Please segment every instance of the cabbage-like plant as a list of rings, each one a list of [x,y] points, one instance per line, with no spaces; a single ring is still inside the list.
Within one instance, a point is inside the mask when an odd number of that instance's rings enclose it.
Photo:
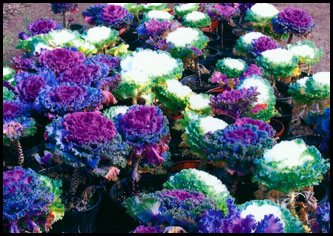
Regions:
[[[214,176],[204,171],[199,170],[195,169],[185,169],[170,177],[163,185],[164,188],[171,189],[184,189],[201,192],[206,196],[213,199],[217,204],[217,208],[222,210],[226,215],[228,211],[227,206],[227,198],[232,198],[228,190],[224,184],[218,179]]]
[[[256,101],[252,102],[251,107],[253,108],[245,115],[252,118],[262,120],[268,122],[271,118],[277,114],[275,109],[276,99],[273,88],[267,80],[262,77],[255,74],[250,76],[243,78],[237,86],[238,91],[239,90],[244,88],[248,89],[255,88],[257,93],[256,97]]]
[[[240,216],[243,217],[250,215],[252,215],[255,221],[259,223],[256,232],[260,233],[271,232],[297,233],[305,232],[300,221],[295,217],[292,214],[289,210],[269,200],[252,200],[239,205],[240,211]]]
[[[212,133],[218,130],[222,130],[227,127],[228,124],[222,120],[211,116],[192,116],[191,119],[185,118],[184,127],[184,132],[182,135],[182,146],[188,147],[191,152],[201,158],[206,159],[208,154],[205,152],[205,148],[206,144],[204,142],[204,136],[208,133]]]
[[[190,13],[189,13],[183,17],[183,25],[188,27],[199,28],[209,27],[211,24],[211,20],[209,16],[205,13],[203,13],[198,11],[194,11]]]
[[[21,138],[33,136],[37,130],[36,123],[34,119],[29,117],[30,113],[30,109],[24,104],[19,101],[15,100],[16,101],[4,101],[3,104],[3,144],[9,147],[12,143],[16,146],[18,153],[18,164],[23,166],[24,160],[24,156],[22,148],[20,141]]]
[[[136,196],[129,198],[124,201],[124,205],[130,215],[144,224],[172,226],[174,225],[182,227],[188,232],[196,232],[198,229],[198,221],[205,210],[212,209],[216,209],[216,205],[214,201],[206,196],[202,193],[196,191],[184,190],[168,190],[164,189],[164,190],[151,193],[140,193]]]
[[[328,160],[323,159],[319,151],[313,146],[307,146],[302,139],[295,139],[290,141],[283,141],[270,148],[267,148],[261,156],[259,156],[254,160],[255,168],[253,180],[265,185],[269,189],[273,189],[284,193],[288,193],[299,190],[309,186],[317,185],[323,179],[323,175],[329,170],[329,165]]]
[[[24,169],[20,167],[14,167],[13,169],[5,171],[3,174],[3,196],[4,200],[3,207],[3,214],[4,226],[6,230],[11,233],[24,233],[28,232],[33,233],[38,233],[47,232],[52,228],[52,224],[64,217],[65,208],[61,201],[62,188],[62,184],[61,180],[54,180],[42,175],[40,175],[31,169]]]
[[[175,15],[180,16],[178,17],[183,17],[188,14],[194,11],[197,11],[199,9],[199,5],[196,3],[187,3],[185,4],[177,4],[174,8]]]
[[[151,166],[159,166],[167,159],[169,155],[168,151],[169,147],[170,136],[167,118],[163,114],[162,110],[155,106],[141,105],[133,105],[127,110],[125,114],[120,114],[116,116],[115,123],[119,132],[123,139],[131,148],[131,153],[129,158],[132,163],[133,172],[131,177],[133,184],[139,180],[138,169],[140,164]]]
[[[273,137],[275,133],[274,129],[268,124],[262,121],[249,118],[240,118],[233,124],[228,126],[222,130],[218,130],[212,133],[209,133],[204,136],[205,150],[208,159],[212,161],[223,161],[227,163],[229,169],[235,170],[242,174],[247,174],[249,171],[249,167],[252,163],[254,159],[263,155],[265,149],[273,147],[275,143]]]
[[[116,169],[119,174],[119,168],[124,168],[126,165],[126,157],[129,151],[127,144],[123,142],[112,121],[109,119],[103,116],[98,112],[75,112],[53,120],[53,122],[46,127],[46,132],[47,142],[46,146],[53,154],[58,156],[67,164],[75,168],[77,174],[79,168],[84,167],[97,176],[102,176],[108,179],[116,179],[116,176],[111,176]],[[76,191],[74,188],[73,190],[74,194]]]

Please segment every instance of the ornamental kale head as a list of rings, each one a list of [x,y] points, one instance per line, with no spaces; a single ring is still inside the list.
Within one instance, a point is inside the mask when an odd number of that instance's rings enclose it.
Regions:
[[[257,39],[252,41],[252,48],[251,53],[256,57],[260,55],[263,52],[267,50],[274,49],[278,48],[279,46],[278,42],[274,40],[267,36],[262,36]]]
[[[278,15],[272,20],[274,32],[278,34],[285,33],[292,33],[300,36],[305,35],[311,32],[312,28],[315,26],[313,18],[305,11],[297,8],[289,7],[278,13]]]
[[[59,75],[67,70],[67,69],[72,68],[80,64],[85,60],[85,55],[80,52],[62,48],[56,48],[58,49],[50,50],[44,50],[39,57],[39,63],[41,67],[48,69],[52,71],[57,75]]]
[[[142,223],[152,223],[152,225],[158,225],[163,224],[167,226],[172,225],[182,226],[187,232],[196,232],[198,228],[198,221],[206,209],[217,209],[214,201],[206,197],[200,192],[185,190],[163,190],[152,193],[141,193],[137,196],[125,200],[124,204],[129,214],[137,219]]]
[[[248,173],[248,165],[251,164],[254,158],[262,156],[265,149],[270,148],[276,143],[271,135],[275,133],[270,128],[261,122],[252,121],[252,119],[247,122],[247,118],[243,118],[234,124],[227,126],[226,128],[204,136],[204,141],[206,144],[206,152],[208,156],[208,159],[215,161],[220,161],[222,160],[226,162],[230,168],[244,173]]]
[[[51,85],[55,80],[55,75],[53,72],[49,71],[40,71],[37,73],[27,73],[29,72],[18,73],[15,75],[15,79],[17,82],[15,89],[21,101],[27,103],[33,103],[39,94],[41,90],[47,86],[48,84]]]
[[[145,38],[161,36],[166,30],[170,30],[171,29],[172,23],[168,21],[160,21],[155,19],[151,19],[150,21],[144,22],[137,27],[137,32],[139,37],[141,37]]]
[[[60,180],[52,180],[47,177],[39,175],[31,169],[24,169],[20,167],[14,167],[14,168],[3,173],[3,195],[4,199],[3,214],[4,225],[9,232],[13,233],[26,232],[26,231],[35,233],[48,232],[52,224],[64,216],[64,206],[61,202],[60,196],[62,192],[61,188],[62,184]]]
[[[134,105],[128,109],[126,113],[117,117],[116,121],[115,121],[119,131],[123,138],[134,150],[136,155],[141,156],[149,163],[160,165],[165,159],[163,154],[169,150],[168,145],[170,138],[168,123],[167,118],[163,114],[162,110],[155,106],[139,105]]]
[[[46,129],[46,137],[48,142],[46,147],[56,154],[63,158],[66,163],[75,167],[87,167],[88,169],[105,175],[109,167],[114,166],[126,167],[126,157],[128,154],[128,148],[127,144],[123,142],[112,121],[102,115],[98,112],[76,112],[74,113],[68,114],[61,118],[54,120]]]
[[[252,215],[247,215],[245,218],[241,217],[240,210],[233,201],[232,199],[227,200],[228,208],[228,213],[224,214],[222,210],[207,210],[202,216],[199,222],[199,232],[202,233],[283,233],[283,226],[280,219],[271,214],[269,215],[265,215],[264,219],[258,222],[255,219]]]
[[[49,87],[42,90],[36,100],[35,105],[36,109],[40,112],[48,113],[62,116],[66,114],[81,111],[91,111],[98,110],[104,99],[101,90],[94,88],[86,86],[80,86],[73,84],[67,83],[65,84],[61,84],[57,86]]]
[[[255,88],[252,87],[248,89],[246,88],[240,89],[226,90],[219,94],[215,96],[211,96],[210,100],[211,100],[212,111],[216,114],[222,115],[226,115],[236,119],[242,116],[247,112],[249,112],[252,108],[252,104],[257,101],[257,97],[258,93]]]
[[[118,30],[124,27],[125,27],[131,23],[133,19],[133,14],[129,13],[124,7],[117,5],[116,5],[97,4],[90,7],[82,13],[84,17],[86,22],[90,24],[102,25],[110,27]]]
[[[27,28],[31,36],[34,36],[42,34],[46,34],[51,31],[61,29],[61,25],[59,24],[55,21],[51,19],[47,18],[40,18],[30,23]]]

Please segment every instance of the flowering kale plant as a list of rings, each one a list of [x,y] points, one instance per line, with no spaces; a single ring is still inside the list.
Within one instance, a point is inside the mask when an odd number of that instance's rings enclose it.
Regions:
[[[297,103],[304,104],[309,104],[320,101],[326,99],[330,97],[330,72],[318,72],[309,77],[305,77],[296,81],[296,82],[291,84],[289,88],[288,92],[293,98]]]
[[[75,112],[64,116],[55,120],[49,125],[46,128],[47,143],[46,147],[56,155],[60,156],[64,161],[66,163],[74,167],[86,167],[94,173],[98,175],[106,176],[111,166],[126,167],[126,157],[128,153],[128,148],[127,144],[123,142],[112,121],[103,116],[97,112]]]
[[[228,124],[222,120],[211,116],[197,116],[199,115],[192,116],[190,112],[190,117],[185,117],[188,115],[185,115],[184,120],[185,131],[182,136],[182,145],[187,146],[193,154],[197,155],[201,158],[207,158],[205,151],[205,143],[203,142],[205,134],[214,132],[217,130],[223,130]]]
[[[168,21],[161,21],[154,19],[150,19],[152,20],[146,21],[144,22],[139,25],[136,30],[138,34],[138,36],[146,39],[152,37],[156,37],[160,36],[166,31],[171,29],[172,23]]]
[[[3,213],[4,227],[11,233],[21,233],[26,232],[37,233],[48,232],[52,227],[53,223],[63,218],[65,210],[64,206],[61,201],[62,189],[61,191],[62,184],[61,180],[54,180],[38,174],[30,169],[24,169],[20,167],[14,167],[14,168],[3,173],[3,196],[4,200],[3,204]]]
[[[311,16],[305,11],[297,8],[289,7],[278,13],[276,17],[274,17],[272,21],[273,25],[274,32],[278,34],[288,33],[295,34],[299,36],[304,36],[310,33],[312,29],[315,25],[313,20]]]
[[[33,103],[39,94],[41,90],[47,86],[48,84],[52,84],[54,82],[55,78],[55,74],[50,71],[40,71],[37,73],[30,73],[28,72],[18,73],[15,75],[15,79],[17,82],[15,89],[18,96],[21,101],[27,103]]]
[[[61,29],[61,25],[59,24],[55,21],[51,19],[47,18],[40,18],[30,23],[27,28],[28,30],[28,34],[22,32],[18,35],[21,36],[25,35],[25,37],[18,37],[23,40],[27,39],[26,37],[34,36],[44,34],[46,34],[53,30],[56,30]]]
[[[103,65],[107,66],[107,74],[118,71],[120,67],[120,63],[121,59],[119,57],[102,54],[98,54],[87,58],[84,62],[84,64],[92,64],[99,65],[103,64]]]
[[[282,208],[275,204],[273,206],[277,208],[280,207],[284,215],[283,219],[279,214],[274,214],[277,212],[270,212],[268,207],[267,211],[262,211],[263,213],[260,218],[253,214],[257,212],[242,212],[241,208],[237,207],[232,200],[233,199],[228,199],[227,202],[228,209],[228,213],[224,213],[219,210],[208,210],[204,213],[199,222],[199,232],[202,233],[272,233],[295,232],[302,232],[301,223],[294,218],[288,210]],[[284,226],[286,221],[286,216],[287,216],[290,221],[288,226]],[[292,226],[294,225],[296,221],[297,226]],[[269,203],[266,204],[270,207]]]
[[[247,57],[250,55],[248,55],[252,50],[252,42],[257,39],[265,35],[259,32],[254,32],[254,31],[245,34],[238,38],[235,45],[233,49],[233,54],[237,56]]]
[[[190,87],[183,85],[177,80],[168,80],[165,85],[156,86],[155,91],[157,99],[163,104],[164,108],[165,107],[170,111],[179,111],[183,110],[186,106],[189,98],[193,93]]]
[[[234,18],[238,16],[240,12],[238,6],[240,5],[237,3],[215,3],[217,4],[212,4],[207,7],[206,10],[207,14],[209,15],[212,20],[222,20],[229,21]]]
[[[240,89],[247,88],[245,89],[256,88],[257,96],[256,94],[257,100],[251,104],[252,109],[247,112],[246,116],[253,117],[251,118],[263,120],[269,122],[270,118],[276,115],[275,105],[276,103],[276,98],[274,94],[274,90],[268,81],[262,77],[256,74],[243,78],[237,87],[238,91]]]
[[[262,67],[266,76],[271,79],[275,79],[284,78],[297,75],[299,70],[298,65],[298,58],[290,51],[286,49],[281,48],[272,49],[266,50],[259,55],[256,59],[258,66]]]
[[[134,229],[132,233],[142,233],[140,234],[145,233],[163,233],[163,232],[160,227],[156,226],[147,226],[142,225],[138,226]]]
[[[117,117],[116,125],[118,128],[119,132],[123,138],[132,148],[132,161],[142,159],[143,163],[146,164],[161,165],[167,157],[168,153],[170,137],[168,123],[167,119],[159,108],[155,106],[135,105],[128,109],[126,113]]]
[[[206,209],[216,209],[216,205],[212,199],[205,197],[205,195],[199,192],[187,190],[163,190],[152,193],[140,193],[136,196],[125,200],[124,205],[131,216],[134,217],[144,224],[150,223],[153,225],[158,225],[162,224],[167,226],[172,225],[182,226],[187,232],[196,232],[198,229],[198,221]]]
[[[247,10],[244,19],[244,21],[249,22],[252,26],[261,28],[268,25],[271,25],[272,19],[274,17],[279,13],[279,11],[274,5],[267,3],[257,3],[248,8]]]
[[[133,19],[133,14],[129,13],[124,7],[117,5],[112,5],[99,4],[91,6],[89,8],[82,13],[84,17],[86,22],[90,24],[94,24],[98,26],[103,25],[118,30],[127,26],[128,25],[130,25]]]
[[[287,47],[294,55],[298,57],[298,63],[304,64],[308,67],[309,67],[319,62],[320,60],[323,56],[323,52],[321,48],[317,48],[315,44],[312,41],[306,40],[302,41],[299,41],[294,44],[288,44]]]
[[[226,115],[231,117],[235,119],[239,118],[242,116],[246,115],[246,113],[251,111],[253,103],[257,101],[257,97],[258,93],[256,92],[256,88],[252,87],[248,89],[246,88],[230,90],[230,91],[227,90],[215,96],[211,96],[210,99],[213,113],[220,115]]]
[[[170,52],[174,57],[184,59],[193,56],[199,56],[202,54],[202,50],[207,46],[208,42],[208,37],[204,35],[202,31],[194,28],[185,27],[181,27],[169,33],[166,37],[166,42],[168,43]]]
[[[24,54],[17,54],[17,55],[11,58],[11,62],[12,61],[14,66],[20,71],[26,71],[28,72],[35,71],[36,67],[36,58],[32,57],[28,57],[28,55]]]
[[[248,173],[248,166],[254,158],[262,156],[265,149],[270,148],[276,143],[273,138],[274,132],[273,128],[263,121],[257,120],[253,120],[250,118],[241,118],[234,124],[228,126],[222,130],[218,130],[213,133],[208,134],[204,136],[204,141],[206,145],[205,150],[209,160],[216,161],[225,161],[230,168],[244,173]]]
[[[49,69],[58,75],[59,75],[65,71],[70,68],[72,68],[80,64],[85,60],[85,56],[81,53],[76,51],[71,51],[73,50],[58,48],[60,49],[55,49],[51,51],[47,50],[43,51],[39,57],[39,62],[41,67]]]
[[[121,68],[123,73],[131,71],[139,71],[147,76],[152,82],[160,84],[164,82],[169,79],[181,79],[183,70],[183,64],[181,60],[173,58],[168,52],[163,51],[159,50],[155,51],[154,50],[146,49],[139,48],[134,52],[130,55],[126,56],[121,62]]]
[[[12,141],[17,141],[22,137],[26,137],[33,136],[37,129],[35,119],[26,117],[30,114],[30,109],[25,105],[18,101],[4,101],[3,104],[3,143],[9,146]]]
[[[68,83],[46,88],[41,91],[35,103],[35,106],[38,111],[44,113],[48,113],[62,116],[66,114],[81,111],[91,111],[98,110],[104,99],[101,90],[95,88],[84,86],[80,86]]]
[[[307,146],[302,139],[295,139],[290,141],[283,141],[270,148],[269,147],[260,155],[254,160],[255,166],[255,174],[252,180],[262,183],[270,189],[278,190],[284,193],[289,193],[289,192],[302,189],[306,187],[318,184],[323,178],[323,176],[329,168],[328,160],[323,159],[319,151],[313,146]]]
[[[180,17],[183,17],[188,14],[194,11],[198,10],[199,6],[197,3],[188,3],[184,4],[179,4],[175,6],[173,10],[174,10],[175,14],[176,15]]]
[[[260,55],[263,52],[267,50],[274,49],[278,48],[279,46],[278,42],[267,36],[263,36],[259,38],[252,41],[252,48],[251,53],[256,57]]]
[[[229,78],[236,78],[240,77],[247,67],[247,65],[244,60],[238,59],[232,59],[234,58],[227,57],[217,61],[216,65],[216,69],[220,72],[224,74]]]
[[[290,211],[284,207],[269,200],[252,200],[246,202],[239,206],[240,210],[240,216],[243,218],[251,216],[251,217],[257,225],[254,233],[276,233],[280,232],[289,233],[300,233],[304,232],[301,221],[292,215]]]
[[[210,17],[206,14],[198,11],[194,11],[184,16],[182,24],[185,26],[197,28],[209,27],[211,25],[211,21]]]
[[[231,198],[230,194],[228,190],[224,184],[218,179],[214,176],[206,172],[195,169],[185,169],[170,177],[168,181],[163,184],[163,187],[169,189],[185,189],[189,190],[202,192],[205,196],[213,199],[217,204],[217,208],[224,212],[228,212],[227,205],[227,198]]]

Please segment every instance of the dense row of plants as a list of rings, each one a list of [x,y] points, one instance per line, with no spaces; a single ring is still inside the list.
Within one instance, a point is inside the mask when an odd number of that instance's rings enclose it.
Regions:
[[[81,13],[89,27],[81,26],[77,29],[68,20],[68,15],[78,13],[78,3],[51,3],[52,12],[63,16],[62,25],[49,18],[41,18],[29,23],[25,32],[20,32],[17,48],[21,50],[3,69],[3,144],[5,148],[3,166],[3,227],[5,232],[95,232],[94,225],[97,212],[103,215],[104,228],[112,224],[100,205],[116,204],[123,214],[130,216],[136,227],[127,230],[134,233],[273,233],[330,232],[329,197],[319,202],[315,188],[321,185],[329,195],[330,119],[330,71],[314,72],[312,66],[320,62],[324,52],[307,38],[315,26],[314,19],[305,11],[292,7],[280,10],[268,3],[199,3],[175,4],[155,3],[123,3],[93,4]],[[299,130],[303,126],[310,126],[318,144],[314,145],[301,137],[294,137],[289,126]],[[278,106],[295,107],[287,118]],[[282,93],[280,84],[287,88]],[[302,40],[292,42],[295,36]],[[157,182],[162,175],[163,182]]]

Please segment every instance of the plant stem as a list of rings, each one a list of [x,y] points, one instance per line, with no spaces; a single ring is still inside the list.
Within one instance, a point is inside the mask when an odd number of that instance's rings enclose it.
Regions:
[[[288,205],[288,207],[292,214],[297,218],[298,218],[298,216],[296,211],[295,206],[296,201],[295,192],[291,192],[289,195],[290,199],[290,201]]]
[[[199,82],[201,88],[203,86],[201,76],[201,72],[198,68],[198,62],[196,58],[194,61],[195,69],[196,72],[197,70]]]
[[[63,22],[63,27],[66,28],[66,12],[64,11],[62,16],[63,20],[62,18]]]
[[[134,193],[135,187],[135,183],[139,181],[139,175],[138,171],[139,167],[140,159],[139,157],[133,154],[132,156],[131,154],[132,158],[134,156],[133,167],[131,175],[132,189]]]
[[[70,184],[69,194],[72,196],[74,196],[76,193],[79,185],[81,181],[80,176],[79,168],[74,168]]]
[[[290,33],[288,38],[287,43],[290,44],[293,38],[293,34],[291,33]]]
[[[134,104],[132,105],[137,104],[137,97],[133,97],[132,100],[132,104]]]
[[[223,51],[224,47],[224,31],[223,33],[224,29],[224,24],[223,26],[224,22],[222,19],[220,22],[220,29],[221,43],[221,48]]]
[[[24,156],[23,152],[22,147],[19,140],[18,139],[14,141],[14,143],[17,149],[18,153],[18,163],[21,167],[24,163]]]

